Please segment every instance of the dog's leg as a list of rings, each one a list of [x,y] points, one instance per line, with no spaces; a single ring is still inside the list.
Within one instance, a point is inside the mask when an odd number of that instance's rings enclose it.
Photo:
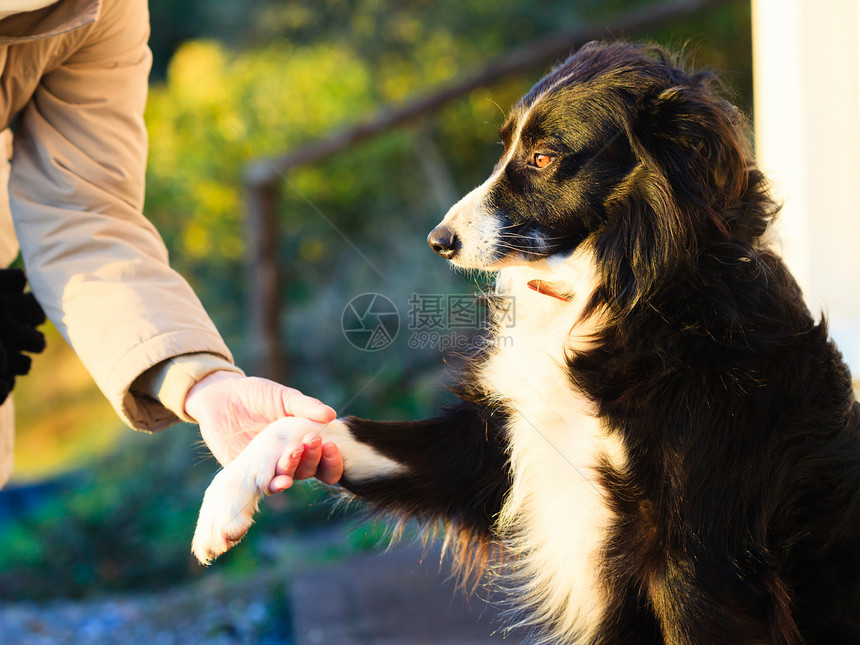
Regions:
[[[504,420],[501,412],[464,402],[435,418],[413,422],[384,422],[353,418],[345,419],[351,433],[356,439],[403,466],[403,470],[380,476],[357,477],[347,465],[341,484],[348,491],[382,511],[417,518],[429,523],[441,520],[459,531],[465,531],[476,537],[490,539],[494,519],[500,511],[504,497],[510,485],[509,467],[503,435]]]
[[[497,422],[491,412],[479,406],[464,403],[437,418],[414,422],[377,422],[351,418],[320,424],[300,418],[284,418],[270,425],[252,440],[241,454],[215,477],[205,494],[191,549],[201,562],[207,563],[233,546],[247,531],[260,498],[265,495],[278,463],[287,449],[296,449],[309,433],[320,433],[324,441],[336,443],[344,459],[343,488],[381,509],[412,515],[427,520],[445,519],[471,531],[489,533],[493,516],[499,511],[508,483],[507,467]]]

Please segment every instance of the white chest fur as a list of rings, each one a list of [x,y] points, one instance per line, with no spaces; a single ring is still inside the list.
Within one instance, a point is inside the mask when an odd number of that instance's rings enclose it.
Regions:
[[[500,275],[499,290],[513,296],[516,315],[513,324],[498,330],[503,339],[481,373],[486,385],[510,406],[513,416],[509,432],[513,479],[512,491],[504,505],[501,519],[515,561],[513,583],[517,597],[525,600],[533,620],[553,625],[551,637],[567,642],[589,642],[604,612],[605,598],[598,573],[598,556],[612,518],[594,470],[604,456],[617,467],[624,467],[624,451],[619,440],[608,435],[584,398],[572,388],[565,367],[566,352],[587,347],[594,322],[578,322],[582,308],[595,287],[589,254],[579,253],[563,261],[535,266],[504,269]],[[527,289],[527,281],[538,277],[576,295],[568,303]]]

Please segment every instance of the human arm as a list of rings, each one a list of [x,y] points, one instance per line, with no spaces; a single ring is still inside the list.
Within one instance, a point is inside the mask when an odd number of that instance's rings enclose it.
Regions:
[[[151,56],[146,44],[149,32],[145,0],[104,0],[97,21],[79,28],[60,39],[47,39],[26,47],[57,47],[37,87],[15,121],[10,187],[12,217],[33,292],[54,324],[70,344],[124,422],[137,429],[158,431],[180,420],[179,415],[156,399],[133,388],[136,379],[152,367],[182,354],[206,353],[231,366],[231,354],[188,283],[169,267],[166,248],[152,224],[142,215],[147,138],[143,117]]]
[[[146,0],[103,0],[96,20],[76,27],[62,37],[16,46],[15,57],[47,61],[43,76],[29,75],[35,89],[16,120],[10,186],[11,208],[16,231],[35,295],[123,420],[131,427],[156,432],[181,420],[196,421],[185,410],[186,394],[214,380],[213,374],[231,374],[239,380],[197,410],[206,443],[225,464],[257,430],[289,410],[289,405],[265,409],[236,429],[237,410],[254,410],[246,399],[263,388],[260,380],[248,379],[233,363],[231,354],[188,283],[170,267],[164,242],[142,212],[147,139],[143,117],[151,56],[146,44],[149,32]]]

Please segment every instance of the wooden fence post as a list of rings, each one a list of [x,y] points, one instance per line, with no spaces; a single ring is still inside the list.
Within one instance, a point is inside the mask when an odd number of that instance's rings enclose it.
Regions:
[[[250,366],[253,374],[284,383],[287,377],[286,354],[280,322],[280,305],[277,250],[278,245],[277,214],[280,195],[280,183],[275,181],[259,182],[248,180],[246,184],[246,247],[245,252],[248,290],[247,297],[248,322],[247,329]]]

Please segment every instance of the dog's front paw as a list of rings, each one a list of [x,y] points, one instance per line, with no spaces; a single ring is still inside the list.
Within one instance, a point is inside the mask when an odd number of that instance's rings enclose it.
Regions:
[[[241,540],[251,525],[261,497],[269,493],[269,486],[275,475],[279,460],[288,447],[300,448],[303,437],[321,432],[325,426],[306,419],[290,417],[274,422],[261,431],[232,462],[216,475],[205,493],[192,543],[192,552],[202,564],[208,564]],[[293,469],[297,465],[297,460],[291,464]]]
[[[205,493],[192,543],[192,552],[200,563],[207,565],[241,540],[247,532],[253,522],[253,515],[256,511],[263,491],[258,490],[251,478],[234,477],[238,470],[231,470],[229,465],[215,477]]]

